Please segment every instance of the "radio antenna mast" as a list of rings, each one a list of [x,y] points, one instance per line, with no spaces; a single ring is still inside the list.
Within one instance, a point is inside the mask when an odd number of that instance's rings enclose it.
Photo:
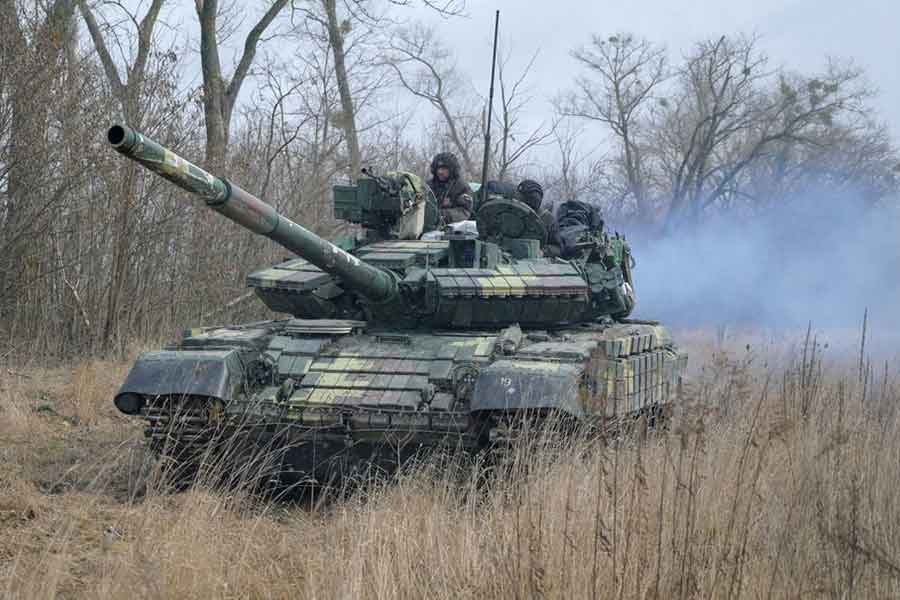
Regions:
[[[491,73],[487,116],[487,120],[485,125],[484,148],[482,168],[481,186],[479,190],[482,201],[486,198],[486,185],[490,150],[492,111],[497,50],[498,39],[499,19],[500,10],[496,10],[495,17]]]

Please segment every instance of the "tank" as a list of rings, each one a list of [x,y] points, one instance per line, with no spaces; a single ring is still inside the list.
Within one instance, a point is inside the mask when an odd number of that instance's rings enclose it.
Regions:
[[[247,284],[276,317],[268,321],[191,329],[169,347],[140,355],[113,400],[119,411],[146,422],[146,436],[154,450],[184,458],[205,455],[222,439],[238,440],[261,451],[277,451],[274,471],[280,481],[319,481],[375,468],[391,471],[412,456],[439,449],[487,452],[513,443],[519,425],[553,417],[599,429],[642,415],[655,419],[667,415],[678,398],[687,358],[660,323],[627,319],[634,306],[633,257],[625,238],[604,232],[602,222],[552,234],[565,239],[565,258],[545,256],[550,239],[543,220],[529,206],[506,195],[484,194],[472,224],[428,233],[437,212],[421,179],[410,173],[363,174],[354,185],[334,186],[334,216],[359,225],[360,233],[338,244],[324,240],[225,178],[215,177],[126,125],[113,125],[107,139],[115,150],[199,198],[206,206],[253,233],[266,236],[297,257],[247,275]]]

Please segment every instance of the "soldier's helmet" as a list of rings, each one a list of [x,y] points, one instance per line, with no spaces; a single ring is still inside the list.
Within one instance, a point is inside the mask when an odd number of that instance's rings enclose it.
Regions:
[[[445,167],[449,169],[449,179],[455,179],[460,177],[460,163],[456,156],[450,152],[441,152],[434,156],[430,166],[430,171],[433,178],[436,178],[436,173],[439,167]]]
[[[533,180],[527,179],[520,182],[517,188],[519,199],[535,211],[538,212],[542,203],[543,197],[543,190],[541,185]]]

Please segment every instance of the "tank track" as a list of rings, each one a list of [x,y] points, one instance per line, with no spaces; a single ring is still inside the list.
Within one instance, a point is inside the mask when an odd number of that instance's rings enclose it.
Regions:
[[[204,398],[161,397],[142,407],[141,414],[146,422],[144,435],[152,452],[160,456],[170,458],[180,463],[189,463],[209,450],[210,445],[216,437],[217,429],[210,423],[210,407]]]

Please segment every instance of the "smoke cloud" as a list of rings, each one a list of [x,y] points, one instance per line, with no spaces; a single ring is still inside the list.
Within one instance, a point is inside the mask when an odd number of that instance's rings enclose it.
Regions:
[[[900,330],[900,210],[896,205],[863,210],[855,199],[825,194],[801,198],[756,217],[721,216],[696,227],[657,239],[630,235],[636,260],[635,287],[639,303],[634,317],[660,320],[675,326],[705,326],[724,323],[773,327],[804,327],[811,321],[815,327],[859,327],[866,309],[871,325]]]

